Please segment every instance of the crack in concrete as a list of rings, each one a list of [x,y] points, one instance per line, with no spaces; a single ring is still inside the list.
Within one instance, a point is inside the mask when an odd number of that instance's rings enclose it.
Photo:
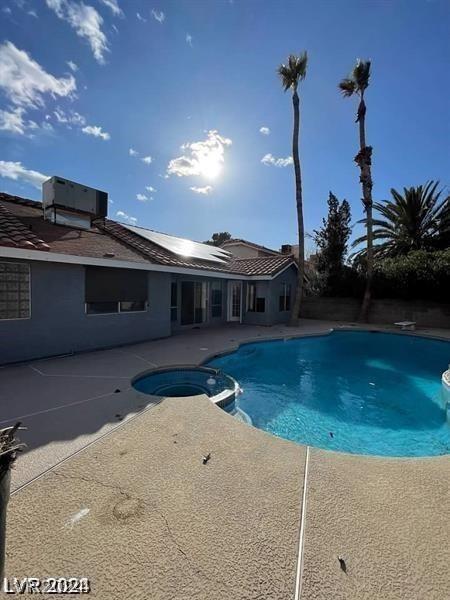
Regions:
[[[223,585],[227,589],[233,589],[230,585],[224,581],[219,579],[212,579],[192,562],[188,554],[182,548],[178,542],[170,526],[167,518],[163,512],[152,503],[138,496],[135,496],[123,490],[119,485],[106,483],[93,478],[80,475],[69,475],[55,471],[51,472],[58,477],[78,481],[82,481],[91,484],[96,484],[104,488],[117,492],[128,500],[134,500],[140,502],[149,508],[155,513],[164,521],[165,527],[173,544],[178,552],[183,556],[192,572],[196,575],[202,577],[211,583]]]

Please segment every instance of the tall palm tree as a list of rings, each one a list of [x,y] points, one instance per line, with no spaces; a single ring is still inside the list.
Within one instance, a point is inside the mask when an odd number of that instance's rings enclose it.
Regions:
[[[373,205],[380,217],[373,220],[374,229],[372,238],[381,242],[374,246],[374,256],[378,259],[403,255],[411,251],[420,249],[431,250],[445,247],[450,239],[450,196],[440,200],[442,190],[437,190],[439,182],[430,181],[426,185],[406,188],[400,194],[396,189],[391,189],[392,200],[377,202]],[[352,242],[356,246],[367,241],[367,236],[365,235]],[[365,256],[365,248],[356,254]],[[362,219],[361,223],[365,223],[366,219]]]
[[[360,149],[354,160],[360,168],[360,181],[362,185],[362,199],[366,215],[366,239],[367,243],[366,262],[366,283],[364,295],[360,313],[360,320],[367,321],[371,298],[371,289],[373,273],[373,231],[372,208],[372,188],[371,165],[372,147],[366,145],[365,124],[366,109],[365,98],[365,92],[369,84],[371,61],[358,60],[349,77],[344,79],[340,82],[339,87],[345,97],[349,97],[355,94],[359,97],[359,102],[356,121],[359,125],[359,133]]]
[[[294,325],[298,323],[300,307],[302,298],[304,277],[304,242],[305,236],[304,229],[302,187],[301,168],[299,154],[299,133],[300,119],[299,98],[297,90],[299,83],[306,77],[307,61],[307,52],[305,51],[298,56],[291,54],[288,58],[287,64],[281,64],[278,68],[278,73],[280,77],[284,91],[291,90],[292,94],[293,110],[294,116],[292,146],[292,153],[294,164],[296,195],[296,201],[298,232],[298,244],[299,248],[298,265],[298,271],[296,289],[291,315],[291,324]]]

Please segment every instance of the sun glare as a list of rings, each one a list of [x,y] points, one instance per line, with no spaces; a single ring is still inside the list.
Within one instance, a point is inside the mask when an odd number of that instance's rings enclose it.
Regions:
[[[216,151],[211,151],[200,157],[198,163],[200,174],[208,179],[214,179],[221,173],[223,166],[223,159]]]

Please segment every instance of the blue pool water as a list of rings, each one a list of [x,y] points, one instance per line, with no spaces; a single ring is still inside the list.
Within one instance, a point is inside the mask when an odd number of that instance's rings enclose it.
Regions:
[[[288,440],[332,450],[354,453],[390,456],[430,456],[450,453],[450,430],[441,396],[441,375],[448,367],[450,359],[450,342],[401,335],[353,331],[355,332],[334,332],[330,335],[284,341],[266,342],[244,345],[234,353],[212,360],[207,364],[221,369],[235,378],[244,390],[238,401],[239,408],[250,416],[254,426]]]
[[[215,369],[199,368],[190,368],[174,367],[170,368],[161,369],[147,373],[133,381],[133,387],[142,393],[164,397],[184,397],[205,394],[211,398],[227,390],[234,393],[236,383],[227,375],[223,373],[217,374]]]

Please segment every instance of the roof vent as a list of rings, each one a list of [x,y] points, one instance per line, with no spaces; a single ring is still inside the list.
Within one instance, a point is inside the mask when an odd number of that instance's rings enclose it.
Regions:
[[[93,218],[101,218],[107,216],[108,199],[108,193],[56,176],[52,177],[43,183],[43,200],[44,218],[58,224],[87,229],[91,228],[91,222]]]

